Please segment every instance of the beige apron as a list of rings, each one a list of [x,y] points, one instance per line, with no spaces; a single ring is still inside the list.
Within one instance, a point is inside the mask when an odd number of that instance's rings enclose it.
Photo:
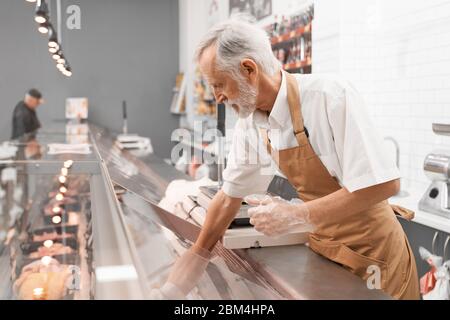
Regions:
[[[414,215],[412,211],[396,206],[390,206],[386,200],[367,210],[356,214],[338,214],[328,217],[316,225],[316,230],[310,236],[310,248],[317,253],[345,267],[353,273],[366,280],[373,274],[369,266],[378,266],[381,271],[381,289],[396,299],[420,299],[417,271],[414,256],[403,230],[394,212],[407,219],[412,219]],[[300,147],[273,152],[268,139],[267,129],[261,131],[269,151],[283,173],[298,192],[300,199],[306,202],[326,196],[337,191],[342,188],[337,181],[328,171],[314,151],[306,134],[303,122],[298,84],[294,76],[286,73],[288,93],[288,101],[295,134]]]

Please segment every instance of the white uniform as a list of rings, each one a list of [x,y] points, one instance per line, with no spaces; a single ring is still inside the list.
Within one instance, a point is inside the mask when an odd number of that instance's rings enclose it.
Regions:
[[[302,113],[312,147],[332,176],[336,177],[340,185],[352,192],[400,178],[400,174],[392,157],[386,152],[381,138],[370,119],[363,99],[351,84],[334,76],[333,75],[296,75],[300,91]],[[277,168],[262,141],[259,128],[269,129],[269,136],[273,150],[283,150],[299,146],[293,131],[287,99],[287,89],[285,76],[283,72],[281,87],[270,115],[257,111],[246,119],[239,119],[235,128],[231,150],[227,159],[228,163],[223,175],[224,179],[223,192],[232,197],[241,198],[251,194],[265,193],[275,174]]]

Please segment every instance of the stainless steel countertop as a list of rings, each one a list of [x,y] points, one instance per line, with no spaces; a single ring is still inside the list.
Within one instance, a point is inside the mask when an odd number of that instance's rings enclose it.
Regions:
[[[283,296],[298,299],[338,299],[361,300],[392,299],[387,295],[379,290],[369,290],[365,282],[342,267],[318,255],[304,245],[242,250],[234,251],[245,259],[259,271],[273,287],[277,289]],[[97,127],[91,127],[91,132],[101,156],[105,161],[113,182],[138,195],[150,203],[157,204],[163,196],[169,183],[175,179],[190,179],[156,156],[151,155],[140,158],[135,157],[126,151],[121,151],[114,147],[113,137],[105,130]],[[139,174],[132,175],[122,169],[124,162],[129,166],[134,166]]]
[[[275,277],[275,281],[279,282],[292,295],[297,299],[306,300],[389,300],[391,298],[383,292],[379,290],[369,290],[364,281],[340,266],[315,253],[305,245],[278,247],[245,250],[249,256],[261,265],[265,277]]]

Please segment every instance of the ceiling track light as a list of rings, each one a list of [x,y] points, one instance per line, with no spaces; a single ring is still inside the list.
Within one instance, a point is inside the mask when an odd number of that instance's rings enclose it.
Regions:
[[[51,48],[55,48],[59,46],[58,43],[57,33],[56,32],[52,25],[49,29],[49,35],[48,46]]]
[[[38,30],[40,33],[45,34],[49,33],[50,27],[51,29],[51,24],[47,22],[46,22],[39,24]]]
[[[37,0],[26,0],[26,2],[33,3],[37,2],[35,1]]]
[[[62,51],[60,50],[57,51],[57,52],[52,55],[52,57],[54,60],[58,60],[60,59],[62,55]]]
[[[42,23],[40,24],[47,22],[49,18],[48,17],[49,12],[47,4],[45,0],[38,0],[37,2],[35,14],[35,21],[38,23]]]
[[[49,49],[48,49],[51,54],[53,54],[57,53],[59,49],[59,45],[56,47],[49,47]]]
[[[62,72],[65,76],[70,77],[72,76],[72,71],[70,66],[66,63],[64,67],[64,71],[63,69]]]
[[[65,58],[62,52],[61,46],[57,32],[54,28],[50,22],[49,15],[49,8],[47,4],[46,0],[25,0],[28,2],[32,3],[36,2],[35,15],[34,20],[39,24],[38,31],[43,34],[48,34],[48,50],[54,60],[55,60],[57,69],[64,75],[67,77],[72,77],[72,70]],[[60,16],[61,10],[59,5],[57,2],[58,20],[58,29],[61,25]]]

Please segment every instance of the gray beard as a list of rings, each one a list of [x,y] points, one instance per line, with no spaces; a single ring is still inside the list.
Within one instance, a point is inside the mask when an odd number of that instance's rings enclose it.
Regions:
[[[231,106],[237,113],[239,118],[244,119],[248,118],[256,109],[256,102],[257,92],[255,88],[250,85],[244,80],[238,80],[239,92],[239,98],[232,100],[228,100],[226,104],[227,106]]]

